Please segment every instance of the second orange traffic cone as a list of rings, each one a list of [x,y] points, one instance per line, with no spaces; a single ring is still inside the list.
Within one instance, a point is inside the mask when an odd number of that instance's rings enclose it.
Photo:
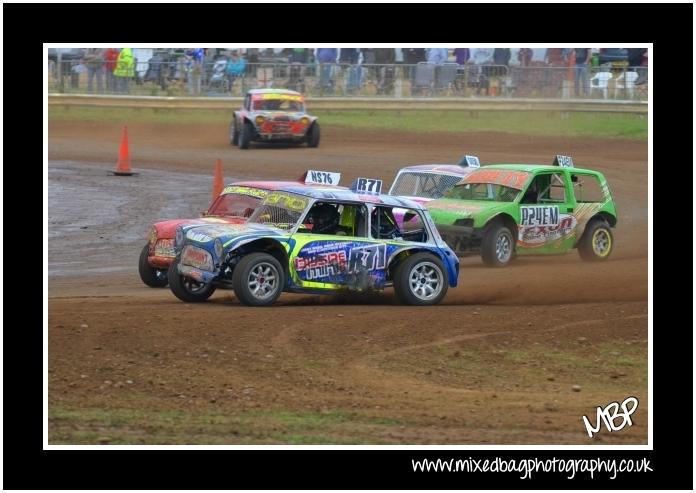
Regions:
[[[127,131],[127,127],[124,126],[123,130],[122,139],[120,147],[116,170],[112,174],[119,176],[131,176],[134,174],[131,170],[131,162],[129,152],[128,138]]]
[[[224,187],[224,183],[222,171],[222,164],[220,159],[217,159],[215,170],[213,185],[212,194],[212,200],[214,201],[222,192]]]

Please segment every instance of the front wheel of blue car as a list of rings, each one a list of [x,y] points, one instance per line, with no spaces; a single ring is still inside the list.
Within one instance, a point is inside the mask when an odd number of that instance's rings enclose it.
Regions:
[[[440,259],[431,254],[422,252],[409,256],[398,265],[394,272],[394,287],[396,295],[401,303],[409,305],[433,305],[439,303],[444,297],[448,289],[447,274]]]
[[[176,297],[185,302],[202,302],[207,300],[215,291],[215,287],[211,284],[207,284],[179,274],[178,269],[178,260],[171,263],[168,273],[168,278],[170,289]]]
[[[233,285],[236,296],[242,304],[253,306],[263,306],[272,305],[278,298],[282,292],[285,282],[285,273],[279,261],[271,255],[266,253],[257,252],[246,255],[236,266],[233,275]]]

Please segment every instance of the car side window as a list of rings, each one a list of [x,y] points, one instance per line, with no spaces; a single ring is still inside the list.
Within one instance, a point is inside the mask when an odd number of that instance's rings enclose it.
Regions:
[[[422,212],[409,209],[403,210],[401,233],[400,237],[405,241],[427,243],[429,240],[428,230],[424,223]],[[399,219],[398,214],[395,214],[397,220]]]
[[[305,233],[340,236],[363,237],[367,237],[366,229],[367,219],[367,209],[364,205],[358,204],[348,204],[325,202],[316,202],[308,212],[298,232]]]
[[[565,203],[566,199],[566,188],[562,173],[552,173],[550,174],[542,174],[535,177],[526,190],[521,201],[522,204],[550,203]]]
[[[599,203],[603,202],[607,199],[598,178],[593,175],[574,174],[571,174],[571,180],[576,201],[579,203]]]

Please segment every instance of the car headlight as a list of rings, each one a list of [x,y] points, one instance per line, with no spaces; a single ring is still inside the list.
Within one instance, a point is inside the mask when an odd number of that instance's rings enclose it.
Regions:
[[[260,125],[264,123],[265,119],[263,116],[260,115],[255,118],[255,123],[258,125]]]
[[[220,239],[215,239],[214,244],[214,250],[216,257],[221,258],[223,253],[223,247],[222,243]]]
[[[300,120],[301,124],[306,126],[307,125],[308,125],[310,120],[309,119],[308,117],[302,117]]]

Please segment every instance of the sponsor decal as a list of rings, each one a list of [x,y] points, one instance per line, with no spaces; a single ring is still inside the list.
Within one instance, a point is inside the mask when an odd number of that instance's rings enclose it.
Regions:
[[[294,259],[296,271],[300,274],[303,279],[310,280],[339,276],[345,270],[346,262],[346,253],[343,249],[339,251],[321,253],[304,257],[297,257]]]
[[[375,286],[384,283],[387,248],[386,244],[374,244],[338,242],[310,242],[298,252],[298,256],[293,259],[293,264],[298,275],[301,280],[344,284],[351,288],[364,288],[368,286]]]
[[[268,194],[263,204],[270,205],[274,205],[297,212],[303,212],[308,203],[308,199],[300,196],[279,192]]]
[[[556,224],[548,225],[530,225],[524,226],[520,225],[518,233],[518,241],[520,246],[529,247],[539,247],[551,242],[562,239],[569,236],[574,232],[577,225],[577,221],[575,217],[571,215],[564,215],[560,215]]]
[[[520,225],[525,227],[530,226],[554,226],[558,224],[559,220],[559,210],[558,206],[520,206]]]
[[[265,93],[261,94],[255,95],[253,97],[254,100],[261,100],[280,99],[294,101],[303,101],[304,97],[300,95],[294,95],[278,93]]]
[[[306,172],[305,184],[319,184],[338,185],[341,175],[340,173],[329,172],[310,170]]]
[[[229,186],[223,189],[223,194],[238,194],[250,196],[260,198],[264,198],[268,195],[268,191],[251,187],[241,186],[236,186],[232,185],[234,186]]]
[[[482,168],[473,172],[464,178],[462,183],[487,183],[496,184],[516,189],[521,190],[531,174],[527,172],[522,171],[499,169],[491,169]]]
[[[190,246],[188,246],[183,249],[181,260],[182,264],[189,265],[204,270],[213,271],[212,258],[209,252],[202,249]]]
[[[154,253],[155,256],[164,257],[175,257],[176,253],[174,249],[174,239],[163,239],[156,242]]]

